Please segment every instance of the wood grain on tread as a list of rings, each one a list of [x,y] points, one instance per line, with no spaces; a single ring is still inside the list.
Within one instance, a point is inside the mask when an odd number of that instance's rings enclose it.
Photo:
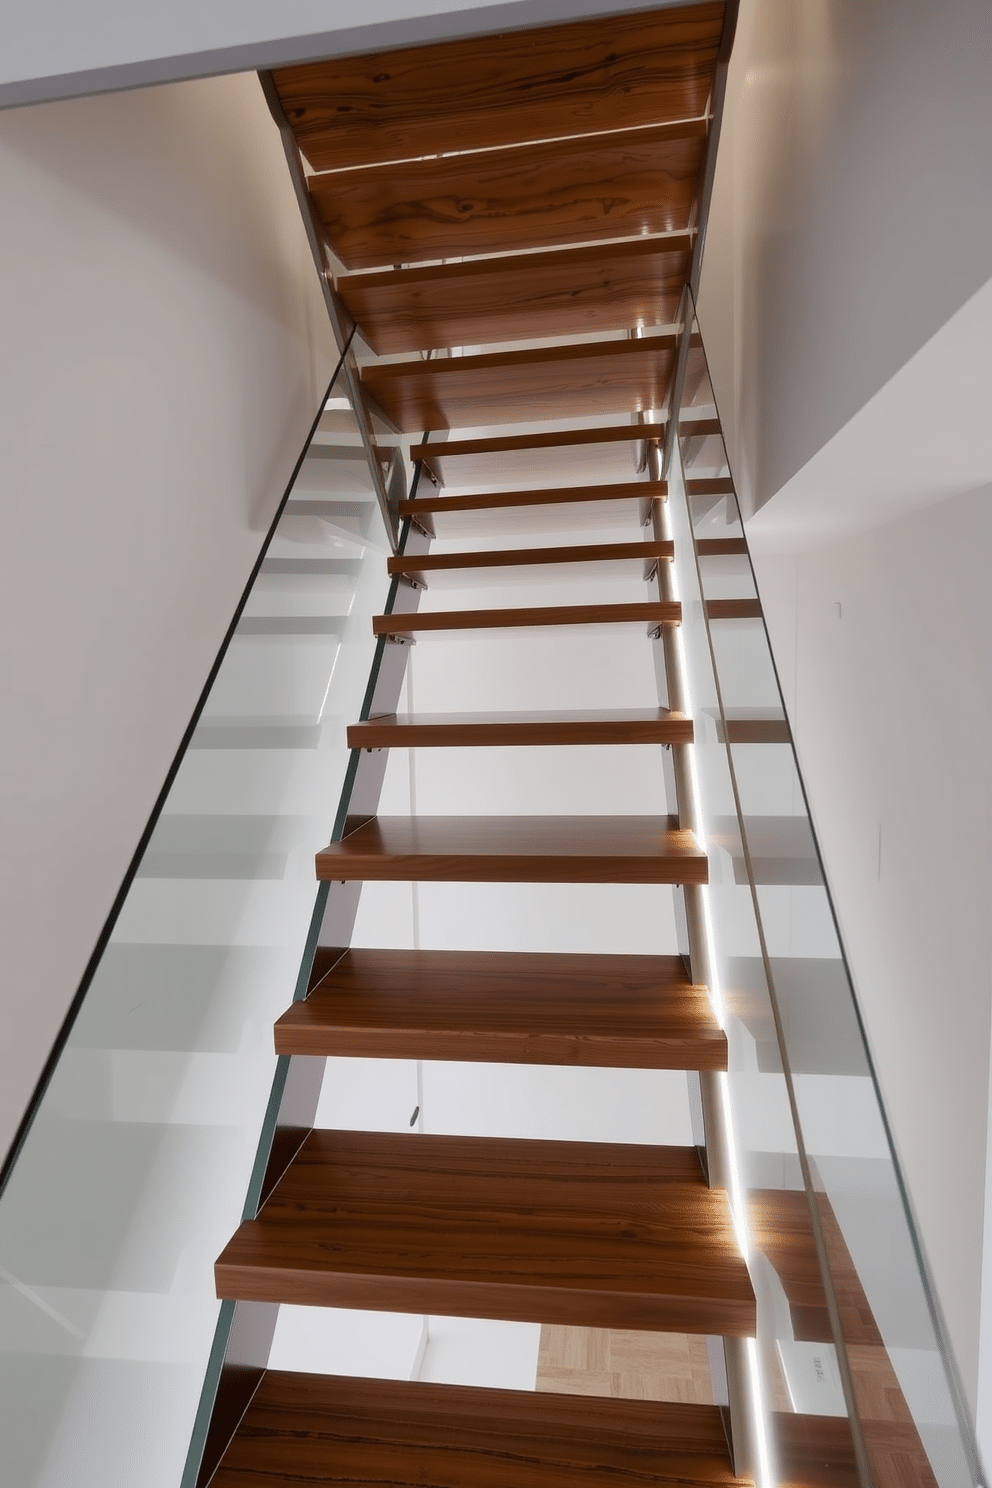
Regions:
[[[506,435],[412,445],[411,460],[422,461],[429,474],[443,486],[449,477],[464,484],[510,483],[523,471],[525,480],[540,479],[544,469],[549,468],[561,483],[564,463],[575,467],[576,488],[588,480],[632,480],[636,465],[635,451],[639,441],[664,439],[666,423],[660,422],[649,424],[630,424],[532,434]]]
[[[314,1130],[256,1218],[241,1225],[215,1265],[219,1297],[377,1310],[750,1336],[755,1324],[754,1295],[738,1249],[725,1193],[707,1187],[692,1148]]]
[[[531,249],[541,249],[688,229],[705,153],[707,123],[698,120],[566,141],[542,142],[477,154],[441,156],[314,175],[308,179],[311,202],[334,251],[348,269],[363,269]]]
[[[505,508],[550,505],[580,504],[591,502],[665,499],[667,495],[667,482],[632,481],[618,484],[474,493],[457,496],[418,495],[416,499],[399,502],[400,517],[450,512],[489,511]]]
[[[415,633],[479,629],[600,624],[618,624],[642,621],[652,625],[679,624],[681,619],[681,604],[675,601],[644,601],[627,603],[561,606],[517,607],[506,609],[478,609],[463,611],[439,611],[373,616],[373,634],[378,635],[410,636]]]
[[[690,832],[677,828],[675,817],[630,816],[381,817],[371,820],[316,854],[317,879],[324,881],[527,882],[706,883],[708,861]]]
[[[398,429],[409,432],[626,412],[663,406],[668,398],[675,356],[676,336],[664,333],[638,339],[614,340],[447,358],[369,364],[362,370],[362,381],[372,398]]]
[[[352,949],[348,951],[303,1002],[294,1003],[275,1024],[276,1053],[665,1069],[727,1069],[726,1038],[715,1019],[705,989],[688,983],[681,958],[674,956],[594,955]]]
[[[562,547],[543,547],[524,549],[497,549],[389,558],[387,566],[390,575],[404,575],[425,582],[432,573],[478,569],[627,561],[643,563],[648,560],[670,560],[674,554],[673,541],[649,538],[627,543],[585,544]]]
[[[815,1198],[862,1431],[875,1482],[882,1488],[937,1488],[937,1481],[930,1466],[911,1411],[882,1338],[860,1276],[828,1196],[820,1191]],[[806,1193],[787,1190],[751,1190],[749,1202],[753,1238],[779,1276],[789,1305],[795,1337],[805,1342],[833,1342],[833,1335]],[[841,1477],[816,1476],[809,1468],[827,1439],[814,1422],[804,1430],[795,1417],[777,1415],[774,1422],[786,1449],[782,1456],[796,1463],[795,1481],[831,1487],[849,1481]],[[843,1462],[842,1437],[836,1445],[838,1458]]]
[[[346,276],[337,279],[338,294],[369,345],[380,355],[552,336],[668,324],[675,316],[681,289],[687,274],[693,235],[687,233],[661,238],[638,238],[619,243]]]
[[[610,710],[443,714],[390,714],[350,725],[347,734],[349,748],[498,746],[503,745],[604,745],[692,743],[693,739],[693,719],[661,709]]]
[[[516,31],[496,36],[467,38],[275,69],[272,78],[299,146],[316,171],[471,149],[486,149],[521,141],[561,137],[699,116],[707,106],[724,19],[722,2]]]
[[[532,1392],[267,1371],[212,1482],[215,1488],[287,1488],[334,1484],[341,1488],[614,1488],[732,1488],[740,1481],[733,1476],[718,1407],[635,1400],[587,1399]]]
[[[705,601],[706,612],[709,620],[746,619],[760,619],[763,614],[759,598],[740,598],[738,599],[714,599]]]

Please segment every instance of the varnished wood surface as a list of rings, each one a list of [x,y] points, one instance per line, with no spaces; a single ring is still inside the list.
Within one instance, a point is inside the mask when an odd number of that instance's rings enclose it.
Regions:
[[[349,748],[427,747],[523,745],[532,746],[606,745],[692,743],[693,719],[661,709],[616,709],[612,710],[441,714],[411,714],[387,715],[348,726]]]
[[[676,337],[665,333],[639,339],[618,340],[436,359],[370,364],[362,370],[362,381],[376,403],[400,430],[411,432],[625,412],[632,409],[662,407],[667,401],[674,364]]]
[[[723,432],[719,419],[715,417],[704,416],[681,419],[679,427],[680,439],[704,438],[713,435],[719,435]],[[718,484],[723,485],[728,483],[722,478],[702,478],[686,483],[688,485]]]
[[[585,1399],[532,1392],[268,1371],[213,1481],[213,1488],[311,1488],[333,1484],[340,1488],[670,1488],[731,1488],[739,1482],[732,1474],[719,1409],[711,1405],[666,1405],[651,1401]]]
[[[635,238],[627,242],[340,277],[337,284],[339,294],[368,344],[380,355],[533,338],[667,324],[674,318],[688,268],[693,235],[686,233],[664,238]]]
[[[595,502],[664,499],[667,495],[667,482],[632,481],[608,486],[555,487],[535,490],[513,490],[465,494],[460,496],[420,495],[414,500],[402,501],[399,506],[400,515],[416,517],[424,513],[442,515],[447,512],[490,511],[503,508],[575,504]]]
[[[728,742],[732,744],[790,744],[791,734],[787,720],[782,716],[750,716],[746,710],[740,710],[739,714],[727,716],[726,723],[721,719],[717,719],[717,736],[720,742]]]
[[[511,549],[494,549],[390,558],[387,565],[390,575],[403,575],[428,584],[431,574],[466,570],[599,563],[644,563],[650,560],[671,560],[674,555],[674,544],[668,540],[642,539],[634,542]]]
[[[568,141],[543,142],[478,154],[444,156],[321,174],[308,178],[311,200],[332,248],[347,268],[358,269],[541,248],[687,230],[703,161],[707,128],[703,120]]]
[[[420,460],[441,485],[457,482],[466,485],[499,485],[542,480],[546,471],[553,476],[549,484],[561,485],[563,478],[580,484],[600,480],[632,481],[637,466],[636,451],[640,441],[664,439],[666,424],[662,422],[652,424],[609,426],[535,434],[504,435],[412,445],[411,460]]]
[[[487,149],[522,141],[570,136],[700,116],[707,105],[723,23],[722,2],[516,31],[499,36],[474,37],[277,69],[272,76],[296,139],[313,168],[320,171],[469,149]]]
[[[304,1002],[294,1003],[275,1024],[276,1053],[662,1069],[726,1069],[726,1040],[715,1019],[705,989],[689,984],[680,957],[351,949]]]
[[[724,477],[690,479],[685,481],[685,488],[688,496],[699,496],[733,494],[735,489],[732,479]]]
[[[316,855],[317,879],[324,881],[387,881],[695,883],[707,882],[707,861],[690,832],[678,829],[675,818],[647,816],[564,816],[382,817],[369,821]]]
[[[777,1410],[771,1417],[770,1431],[779,1470],[779,1482],[786,1488],[856,1488],[862,1488],[850,1426],[847,1417],[812,1416]],[[908,1483],[887,1484],[885,1488],[912,1488]]]
[[[705,601],[707,616],[712,620],[745,619],[759,619],[763,616],[760,600],[756,599],[714,599]]]
[[[617,624],[645,621],[652,625],[679,624],[681,619],[681,604],[673,601],[646,601],[626,603],[482,609],[391,614],[373,617],[373,634],[407,636],[417,633],[455,630],[598,624]]]
[[[218,1296],[300,1304],[646,1329],[748,1335],[754,1331],[754,1294],[735,1241],[726,1194],[707,1188],[693,1148],[684,1148],[314,1130],[255,1221],[243,1222],[215,1265]]]
[[[819,1192],[816,1196],[829,1267],[866,1446],[875,1481],[882,1488],[936,1488],[936,1481],[853,1259],[827,1195]],[[788,1300],[796,1339],[814,1342],[831,1342],[833,1337],[805,1193],[791,1191],[753,1190],[749,1197],[752,1234],[779,1276]],[[809,1447],[818,1441],[815,1422],[804,1430],[793,1417],[775,1415],[776,1430],[796,1464],[796,1475],[815,1458]],[[848,1480],[814,1476],[808,1469],[801,1481],[832,1486]]]
[[[743,537],[728,537],[726,538],[704,538],[697,540],[696,547],[700,556],[729,556],[746,555],[748,551],[747,542]]]
[[[804,1341],[831,1342],[832,1335],[806,1195],[800,1191],[754,1190],[749,1203],[754,1241],[764,1252],[780,1279],[790,1306],[795,1337]],[[822,1195],[821,1216],[831,1260],[831,1268],[845,1339],[850,1343],[881,1346],[882,1340],[855,1267],[828,1202]]]

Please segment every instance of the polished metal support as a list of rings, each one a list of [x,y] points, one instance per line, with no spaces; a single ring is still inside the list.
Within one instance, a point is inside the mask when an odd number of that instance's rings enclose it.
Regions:
[[[755,1417],[747,1340],[727,1337],[724,1342],[730,1444],[735,1475],[754,1478],[757,1462],[754,1425]],[[705,1150],[700,1154],[710,1187],[723,1189],[730,1197],[735,1187],[732,1143],[724,1111],[718,1071],[700,1071],[697,1079]],[[686,953],[693,982],[711,989],[716,984],[706,923],[705,890],[699,885],[684,885],[681,892]],[[673,788],[680,828],[692,831],[701,844],[705,838],[692,771],[691,745],[672,744],[666,772]],[[665,693],[669,710],[687,714],[687,693],[676,626],[661,628]],[[655,538],[666,542],[673,539],[667,498],[653,502],[652,524]],[[660,600],[671,601],[677,598],[671,561],[660,561],[656,576]],[[662,480],[662,452],[654,444],[648,450],[648,470],[651,481]]]

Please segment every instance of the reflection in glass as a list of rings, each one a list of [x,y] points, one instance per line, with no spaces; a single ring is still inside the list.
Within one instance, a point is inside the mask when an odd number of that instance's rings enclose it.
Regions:
[[[176,1487],[182,1471],[218,1315],[212,1272],[214,1259],[240,1219],[273,1074],[272,1023],[292,997],[314,904],[313,855],[329,838],[347,759],[345,724],[358,714],[372,656],[370,616],[383,600],[383,558],[389,549],[353,410],[333,388],[157,825],[0,1204],[0,1481],[12,1488],[72,1483],[75,1488]]]
[[[758,1341],[770,1459],[786,1481],[818,1462],[832,1464],[838,1481],[971,1488],[979,1481],[977,1452],[942,1336],[906,1204],[830,903],[762,619],[733,609],[757,595],[702,346],[694,322],[669,478],[676,575],[683,606],[682,643],[696,724],[696,766],[710,862],[709,897],[719,988],[730,1052],[728,1085],[738,1163],[747,1211],[751,1270],[758,1301]]]

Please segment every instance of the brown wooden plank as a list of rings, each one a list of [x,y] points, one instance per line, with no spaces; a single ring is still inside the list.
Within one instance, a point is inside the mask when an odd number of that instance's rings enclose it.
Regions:
[[[569,142],[544,142],[478,154],[445,156],[315,175],[308,182],[313,207],[332,247],[347,268],[356,269],[566,245],[687,230],[705,151],[707,127],[704,120],[628,131]]]
[[[339,277],[338,292],[365,340],[380,355],[466,345],[667,324],[673,320],[688,268],[693,235],[686,233],[664,238],[635,238],[627,242]]]
[[[642,1400],[585,1399],[533,1392],[267,1371],[213,1480],[214,1488],[285,1488],[334,1484],[344,1488],[574,1488],[731,1488],[739,1482],[732,1474],[719,1408],[711,1405],[667,1404]]]
[[[708,862],[692,834],[677,827],[675,818],[651,816],[603,816],[381,817],[367,822],[316,855],[317,878],[328,881],[386,881],[706,883]]]
[[[675,357],[676,335],[660,334],[638,339],[614,340],[449,358],[368,364],[362,371],[363,386],[398,429],[408,432],[626,412],[665,406],[668,397]]]
[[[347,734],[349,748],[425,747],[522,745],[531,746],[606,745],[691,743],[693,739],[693,719],[662,709],[618,709],[575,712],[545,711],[502,713],[426,714],[393,714],[350,725]]]
[[[747,555],[748,551],[747,541],[742,537],[727,537],[725,538],[708,538],[698,539],[696,545],[699,556],[720,556]]]
[[[318,171],[469,149],[485,149],[530,140],[564,137],[701,115],[707,106],[723,24],[724,4],[713,3],[515,31],[481,39],[474,37],[276,69],[272,77],[301,150]]]
[[[667,1069],[727,1069],[726,1038],[715,1019],[705,989],[688,983],[681,958],[675,956],[583,955],[353,949],[346,954],[307,999],[292,1005],[275,1024],[276,1053],[289,1054]]]
[[[727,709],[726,722],[718,716],[716,720],[718,741],[734,744],[790,744],[791,734],[787,720],[779,710],[742,709],[733,710]]]
[[[771,1416],[771,1433],[779,1469],[779,1482],[786,1488],[794,1484],[807,1488],[860,1488],[861,1483],[849,1421],[846,1417],[825,1417],[778,1411]],[[899,1488],[911,1488],[906,1482]]]
[[[726,1194],[707,1187],[692,1148],[314,1130],[256,1218],[241,1225],[215,1265],[218,1296],[250,1300],[643,1329],[750,1335],[755,1327],[754,1296],[736,1243]]]
[[[449,512],[490,511],[499,508],[576,504],[595,502],[662,499],[667,497],[667,482],[637,481],[608,486],[558,487],[541,489],[472,493],[459,496],[420,495],[414,500],[402,501],[399,506],[400,515],[418,517],[424,514],[441,514]]]
[[[808,1202],[805,1192],[782,1190],[753,1190],[750,1196],[749,1205],[753,1237],[779,1276],[790,1306],[796,1339],[830,1343],[833,1337],[812,1228]],[[827,1232],[834,1286],[846,1342],[881,1347],[882,1340],[855,1267],[825,1196],[821,1196],[821,1222]]]
[[[936,1481],[855,1265],[828,1196],[821,1192],[815,1198],[862,1430],[875,1481],[887,1488],[936,1488]],[[796,1338],[812,1342],[833,1342],[833,1332],[811,1224],[808,1200],[803,1191],[751,1190],[749,1205],[753,1238],[777,1272],[788,1300]],[[794,1418],[775,1416],[775,1424],[790,1457],[797,1461],[796,1476],[807,1465],[803,1483],[835,1485],[847,1479],[814,1476],[808,1469],[815,1456],[803,1442],[804,1435],[815,1447],[820,1433],[815,1425],[803,1429]]]
[[[762,615],[761,602],[756,598],[743,598],[739,599],[713,599],[705,602],[707,615],[710,620],[745,619],[760,619]]]
[[[688,496],[698,496],[732,494],[735,490],[733,480],[728,477],[700,478],[687,480],[684,485]],[[709,432],[719,432],[718,421],[712,420],[707,423],[712,423],[715,427],[709,429]],[[680,427],[686,427],[683,423]]]
[[[523,434],[449,440],[411,446],[411,460],[421,460],[431,478],[442,485],[453,481],[465,485],[510,485],[518,481],[540,483],[548,473],[549,483],[559,487],[563,480],[575,480],[575,489],[593,481],[631,481],[636,471],[638,444],[644,440],[659,440],[665,437],[665,422],[649,424],[628,424],[556,431],[539,434]]]
[[[671,601],[644,601],[627,603],[482,609],[391,614],[373,617],[373,634],[406,637],[418,633],[458,630],[594,624],[615,624],[645,621],[654,626],[681,623],[681,604]]]
[[[387,565],[390,575],[403,575],[425,584],[433,574],[466,570],[601,563],[644,563],[651,560],[671,560],[675,545],[669,540],[642,539],[634,542],[511,549],[496,549],[390,558]]]

